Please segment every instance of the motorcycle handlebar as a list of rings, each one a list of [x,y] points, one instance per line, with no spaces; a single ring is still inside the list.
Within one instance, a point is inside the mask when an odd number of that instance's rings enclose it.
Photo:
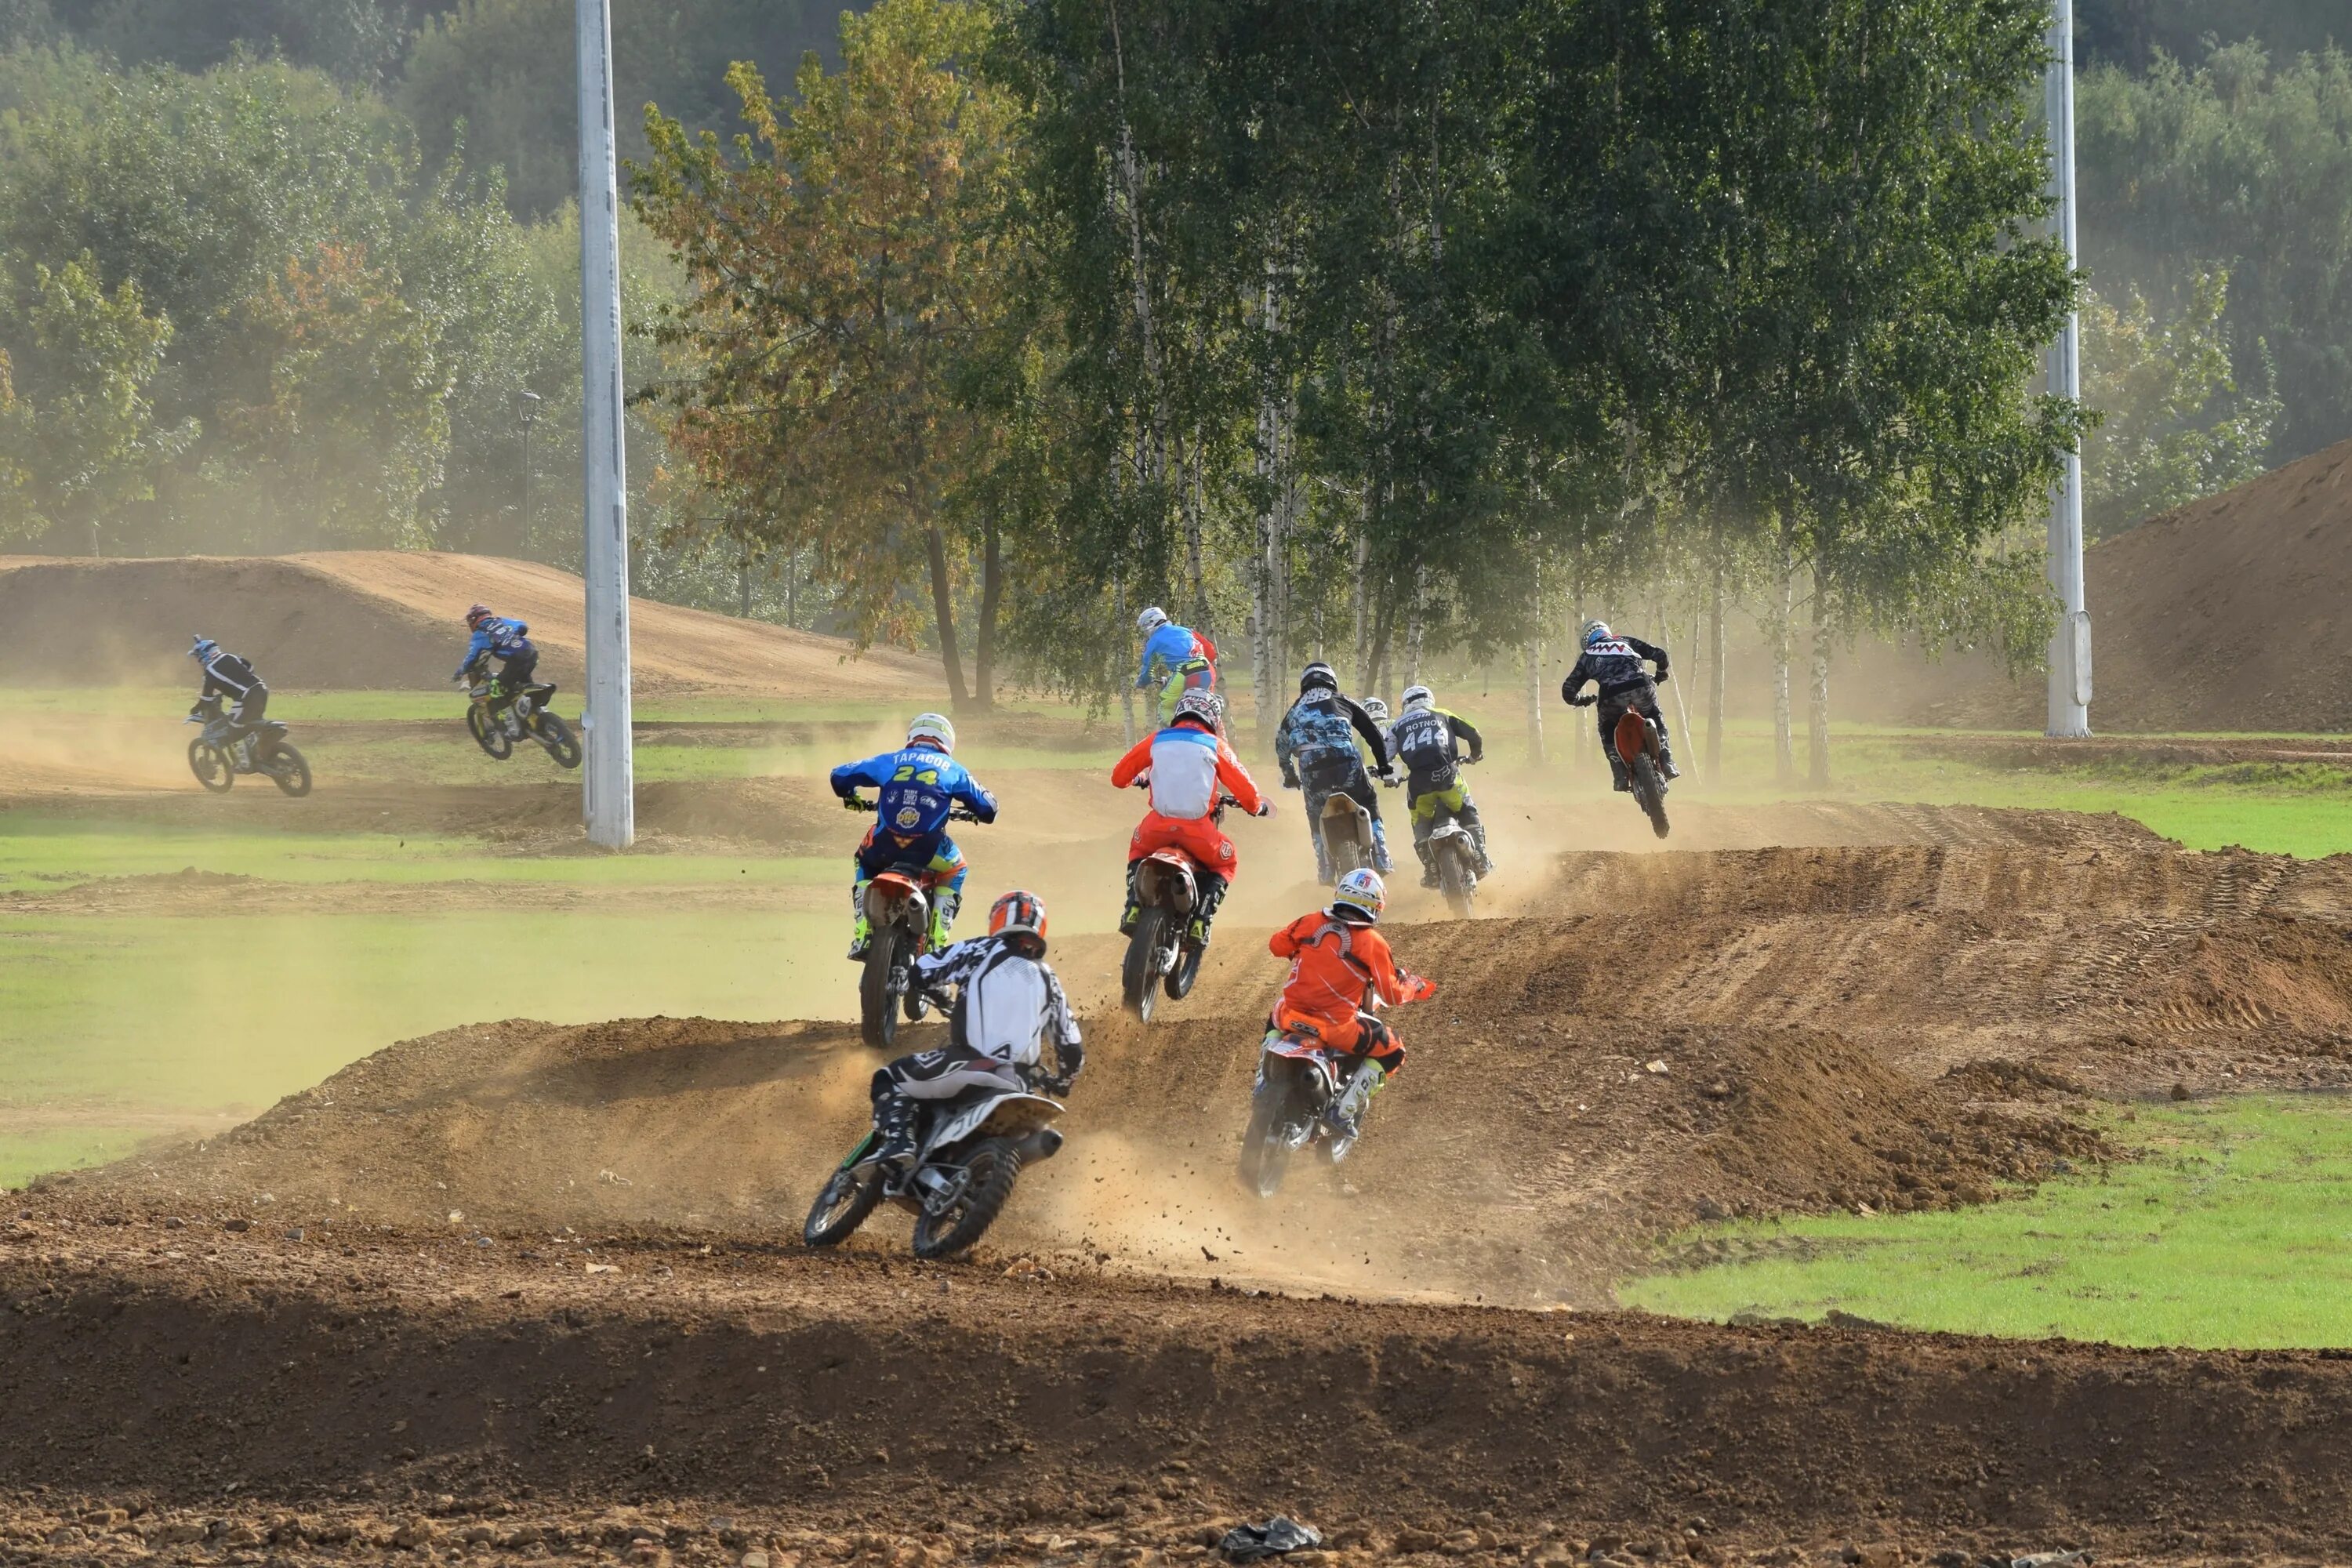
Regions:
[[[856,812],[874,813],[878,810],[878,802],[872,802],[855,795],[842,797],[845,809]],[[984,821],[968,808],[959,806],[950,809],[949,816],[950,820],[979,824]]]

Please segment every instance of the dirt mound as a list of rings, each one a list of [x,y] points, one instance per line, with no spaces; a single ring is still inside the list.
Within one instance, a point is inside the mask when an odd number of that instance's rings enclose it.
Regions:
[[[478,600],[527,621],[542,653],[541,675],[577,694],[584,658],[583,588],[578,576],[526,562],[436,552],[351,552],[275,557],[79,561],[0,557],[0,621],[12,628],[0,658],[0,678],[16,685],[184,684],[191,668],[184,658],[189,637],[199,630],[249,658],[273,685],[290,689],[418,689],[444,687],[464,645],[463,611]],[[632,665],[645,690],[741,692],[810,700],[933,699],[940,693],[938,669],[928,661],[884,650],[857,658],[845,641],[635,598],[631,601]]]

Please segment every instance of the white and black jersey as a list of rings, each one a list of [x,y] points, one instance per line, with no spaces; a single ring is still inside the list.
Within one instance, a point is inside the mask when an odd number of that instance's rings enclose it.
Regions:
[[[1040,1063],[1044,1038],[1052,1037],[1061,1074],[1074,1075],[1082,1058],[1081,1034],[1056,976],[1048,965],[1018,952],[1005,939],[992,936],[968,941],[917,961],[920,982],[928,987],[953,985],[960,988],[951,1016],[951,1040],[974,1053],[1024,1068]]]
[[[225,696],[241,702],[258,690],[266,690],[265,685],[247,659],[223,650],[216,650],[202,663],[205,679],[201,697]]]

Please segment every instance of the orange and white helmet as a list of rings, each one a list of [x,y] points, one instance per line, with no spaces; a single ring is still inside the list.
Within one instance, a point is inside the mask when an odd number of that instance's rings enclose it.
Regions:
[[[1034,894],[1016,889],[1002,896],[992,905],[987,930],[992,936],[1027,934],[1034,937],[1042,952],[1047,942],[1047,916],[1042,901]]]

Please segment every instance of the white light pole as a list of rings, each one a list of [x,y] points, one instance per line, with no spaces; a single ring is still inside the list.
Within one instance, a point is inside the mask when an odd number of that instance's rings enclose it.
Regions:
[[[2047,573],[2063,613],[2048,651],[2047,734],[2053,737],[2084,737],[2090,733],[2088,708],[2092,696],[2091,630],[2084,589],[2081,458],[2078,451],[2067,453],[2063,478],[2054,491],[2048,526]],[[2070,268],[2077,265],[2074,131],[2073,0],[2055,0],[2047,40],[2052,57],[2047,74],[2046,99],[2052,191],[2056,202],[2056,223]],[[2048,383],[2052,393],[2076,401],[2080,396],[2079,316],[2070,310],[2059,336],[2047,352]]]
[[[609,0],[576,0],[583,389],[584,563],[587,675],[582,728],[585,738],[584,814],[590,840],[611,849],[627,848],[634,838],[633,776],[626,500],[623,421],[617,189]]]

